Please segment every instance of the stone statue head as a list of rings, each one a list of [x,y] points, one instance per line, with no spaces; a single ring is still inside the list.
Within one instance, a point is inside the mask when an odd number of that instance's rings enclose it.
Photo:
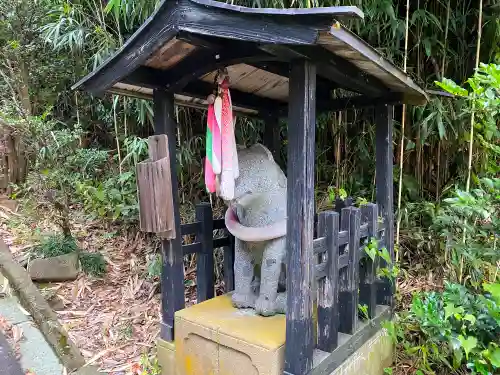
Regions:
[[[287,179],[285,175],[277,163],[275,162],[271,152],[263,145],[257,143],[250,147],[238,149],[239,176],[235,182],[235,192],[233,201],[225,203],[229,204],[236,203],[248,194],[262,193],[275,191],[281,188],[286,188]]]

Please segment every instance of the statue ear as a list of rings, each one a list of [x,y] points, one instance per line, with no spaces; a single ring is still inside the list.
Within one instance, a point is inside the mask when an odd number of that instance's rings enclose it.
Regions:
[[[268,159],[273,161],[274,159],[273,155],[272,154],[268,148],[263,145],[259,143],[257,143],[251,147],[254,148],[260,151],[265,154],[268,158]]]

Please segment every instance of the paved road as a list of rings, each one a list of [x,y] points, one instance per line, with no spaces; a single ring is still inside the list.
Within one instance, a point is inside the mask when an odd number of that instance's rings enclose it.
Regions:
[[[18,363],[13,355],[12,349],[10,347],[5,337],[4,337],[0,331],[0,375],[24,375]]]

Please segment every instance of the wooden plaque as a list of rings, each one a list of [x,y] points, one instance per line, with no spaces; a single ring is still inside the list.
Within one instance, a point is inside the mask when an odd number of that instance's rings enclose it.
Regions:
[[[140,226],[141,231],[156,233],[160,236],[166,239],[172,239],[176,237],[175,229],[173,203],[170,159],[168,149],[168,139],[166,135],[156,135],[148,138],[149,152],[149,160],[137,164],[137,185],[139,206]]]

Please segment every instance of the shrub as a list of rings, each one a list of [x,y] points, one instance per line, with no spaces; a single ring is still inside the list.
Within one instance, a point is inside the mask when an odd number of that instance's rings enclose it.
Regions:
[[[81,267],[86,274],[97,277],[101,277],[106,273],[107,265],[105,260],[101,253],[93,253],[81,251],[74,238],[59,234],[56,235],[52,235],[45,237],[41,243],[34,248],[34,253],[37,257],[48,258],[73,253],[78,253]]]
[[[82,252],[79,258],[81,266],[85,273],[91,276],[97,277],[101,277],[105,275],[107,270],[107,265],[105,260],[102,254],[97,252],[96,253]]]
[[[498,239],[500,231],[500,178],[483,178],[479,183],[478,187],[469,192],[457,189],[450,198],[445,199],[443,206],[436,218],[433,227],[444,240],[443,246],[446,252],[446,258],[449,264],[451,280],[460,283],[466,283],[477,289],[485,279],[494,281],[498,274],[498,265],[500,261],[500,252],[498,248]]]
[[[34,248],[34,252],[38,257],[45,258],[53,257],[67,254],[79,251],[79,248],[74,238],[65,236],[61,234],[56,235],[52,235],[45,237],[39,245]]]
[[[432,292],[416,294],[413,299],[410,311],[402,315],[396,326],[398,342],[406,354],[413,357],[416,365],[422,371],[426,373],[448,373],[467,368],[474,374],[491,375],[500,371],[500,283],[484,283],[481,293],[472,292],[462,285],[447,283],[444,292]]]

